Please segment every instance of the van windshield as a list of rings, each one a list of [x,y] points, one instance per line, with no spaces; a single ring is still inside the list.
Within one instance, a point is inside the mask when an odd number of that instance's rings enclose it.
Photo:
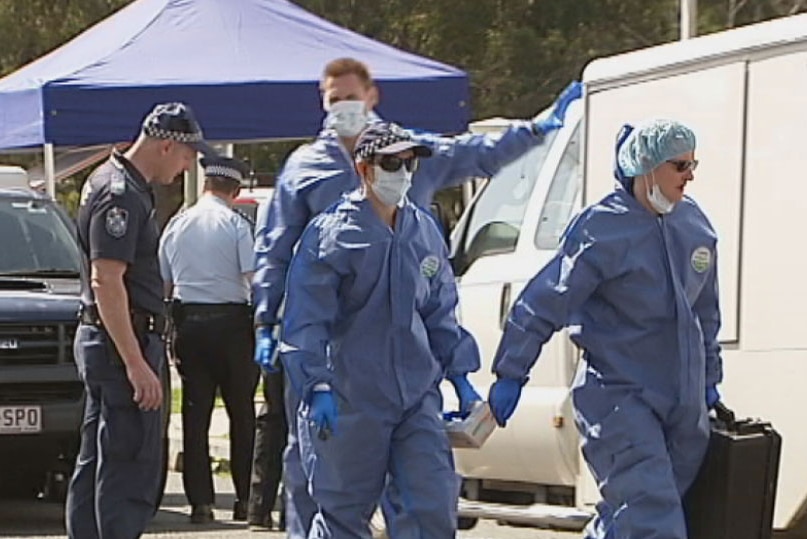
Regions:
[[[45,275],[71,277],[78,275],[80,264],[78,246],[65,217],[51,201],[16,198],[0,199],[0,257],[0,275]]]
[[[494,176],[487,183],[472,209],[466,230],[462,237],[462,248],[458,254],[461,261],[459,267],[467,268],[479,257],[514,251],[532,191],[548,152],[558,132],[554,131],[545,137],[544,143],[532,149],[519,159],[503,168]]]

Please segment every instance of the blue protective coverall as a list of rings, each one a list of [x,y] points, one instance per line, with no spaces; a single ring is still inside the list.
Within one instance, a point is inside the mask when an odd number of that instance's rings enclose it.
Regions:
[[[397,212],[394,230],[382,222],[360,189],[345,196],[339,204],[314,219],[306,230],[290,268],[280,356],[292,385],[307,403],[316,384],[329,384],[336,398],[339,415],[335,432],[326,442],[311,434],[307,420],[298,423],[306,469],[311,472],[313,497],[320,508],[309,537],[371,537],[367,524],[381,494],[388,472],[397,487],[408,523],[418,529],[405,532],[407,536],[437,539],[454,537],[459,484],[442,418],[442,399],[438,384],[445,377],[469,373],[479,368],[479,351],[473,338],[459,327],[456,320],[457,291],[444,240],[432,218],[409,201]]]
[[[293,251],[305,227],[311,219],[339,200],[342,195],[359,187],[361,182],[355,170],[352,158],[332,129],[323,129],[315,141],[296,149],[288,159],[278,179],[275,192],[266,211],[260,211],[256,229],[256,273],[253,282],[253,299],[255,306],[255,324],[275,325],[279,322],[279,310],[286,288],[286,275]],[[414,138],[432,148],[433,156],[420,161],[408,194],[409,199],[422,208],[428,208],[435,193],[441,189],[462,184],[472,178],[493,176],[502,168],[542,142],[544,135],[535,132],[530,121],[516,122],[499,137],[471,134],[448,138],[427,134],[417,134]],[[284,481],[287,494],[286,507],[286,523],[290,538],[305,537],[316,508],[308,495],[307,483],[301,468],[294,424],[299,414],[298,399],[286,388],[286,415],[289,421],[289,439],[284,458]]]
[[[604,497],[598,508],[599,517],[590,524],[586,537],[630,539],[686,539],[687,535],[681,498],[695,478],[709,441],[709,425],[703,389],[722,380],[722,366],[717,335],[720,323],[717,282],[716,235],[704,214],[692,199],[684,197],[666,217],[652,214],[620,186],[616,191],[583,211],[567,230],[557,255],[529,282],[512,309],[492,367],[499,377],[525,381],[545,342],[559,329],[568,325],[573,341],[583,349],[584,359],[572,392],[577,423],[584,440],[583,453]]]

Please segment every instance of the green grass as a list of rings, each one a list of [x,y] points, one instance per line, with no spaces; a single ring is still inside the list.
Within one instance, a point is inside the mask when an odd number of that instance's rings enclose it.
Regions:
[[[172,388],[171,403],[171,413],[180,413],[182,408],[182,396],[180,388]]]

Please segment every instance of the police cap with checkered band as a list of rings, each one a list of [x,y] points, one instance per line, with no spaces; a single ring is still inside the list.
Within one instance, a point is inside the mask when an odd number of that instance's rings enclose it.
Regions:
[[[217,177],[231,180],[235,182],[240,183],[250,175],[250,167],[245,163],[239,159],[222,156],[206,156],[200,159],[200,163],[204,170],[205,177]]]
[[[430,157],[433,153],[429,147],[414,140],[409,132],[394,123],[388,122],[378,122],[370,125],[364,129],[358,137],[354,151],[354,155],[357,159],[369,160],[376,155],[394,155],[411,149],[417,157]]]
[[[215,150],[205,142],[202,130],[191,108],[186,104],[179,102],[157,104],[144,120],[142,127],[142,133],[148,137],[165,140],[171,140],[188,145],[195,150],[205,155],[215,155]]]

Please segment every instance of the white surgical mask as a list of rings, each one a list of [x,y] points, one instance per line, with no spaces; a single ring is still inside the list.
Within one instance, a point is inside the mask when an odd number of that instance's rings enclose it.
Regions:
[[[663,215],[668,214],[673,210],[675,203],[666,197],[656,183],[652,171],[650,175],[652,178],[652,184],[648,186],[647,197],[650,204],[658,213]]]
[[[334,103],[327,108],[328,114],[326,121],[327,126],[334,129],[340,137],[354,137],[358,135],[367,124],[368,116],[364,101],[356,100],[346,100]]]
[[[393,205],[402,206],[406,195],[411,185],[412,173],[403,166],[398,170],[394,172],[390,172],[384,171],[380,166],[374,165],[375,181],[372,185],[372,189],[381,202],[389,206]]]

